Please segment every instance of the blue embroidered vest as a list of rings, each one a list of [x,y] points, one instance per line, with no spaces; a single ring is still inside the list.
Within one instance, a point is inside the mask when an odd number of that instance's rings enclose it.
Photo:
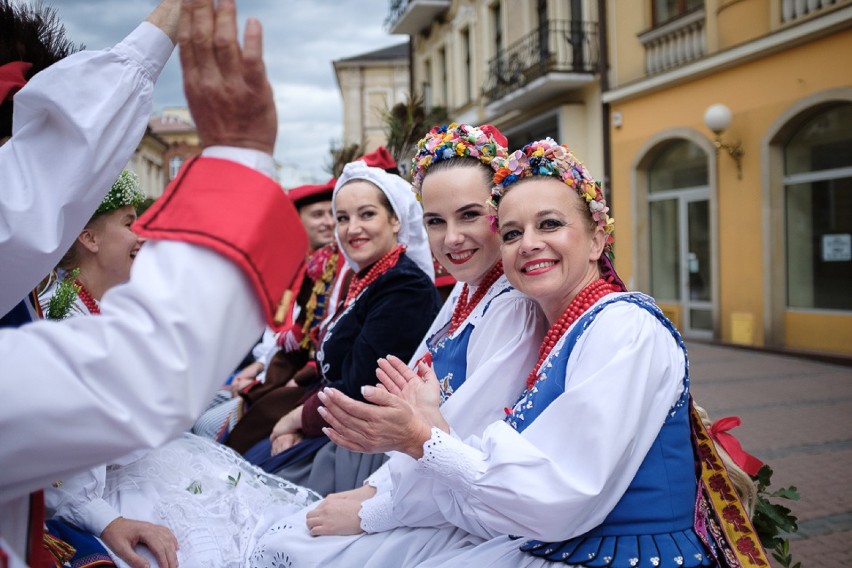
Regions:
[[[467,352],[470,339],[475,326],[468,321],[466,321],[462,330],[452,337],[448,337],[449,322],[425,341],[432,359],[432,367],[441,386],[441,392],[442,402],[447,400],[465,381],[467,376]],[[492,297],[483,308],[483,314],[487,311],[495,298],[511,290],[512,286],[507,286]]]
[[[658,435],[625,493],[601,525],[582,535],[557,543],[526,541],[521,546],[521,551],[556,562],[588,567],[683,567],[713,566],[713,561],[693,529],[697,484],[689,421],[689,379],[687,362],[684,371],[684,392],[671,410]],[[614,302],[627,301],[650,312],[671,332],[686,359],[686,349],[678,332],[649,297],[638,293],[629,293],[604,302],[585,313],[566,335],[532,389],[523,394],[506,421],[520,432],[545,410],[550,403],[564,391],[568,359],[579,338],[604,308]]]

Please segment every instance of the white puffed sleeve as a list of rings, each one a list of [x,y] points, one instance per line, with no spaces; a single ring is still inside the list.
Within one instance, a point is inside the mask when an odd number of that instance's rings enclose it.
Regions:
[[[67,57],[34,76],[30,82],[14,96],[13,137],[0,148],[0,303],[0,315],[4,314],[25,296],[52,269],[70,246],[132,155],[144,132],[151,114],[154,83],[173,50],[173,43],[158,27],[144,21],[124,40],[112,48],[101,51],[83,51]]]
[[[568,360],[565,390],[520,434],[502,420],[490,424],[481,435],[461,439],[436,430],[424,446],[424,456],[417,463],[417,473],[436,482],[429,496],[445,521],[484,538],[508,534],[554,542],[579,535],[600,524],[623,495],[653,443],[672,405],[683,391],[684,357],[670,333],[646,310],[627,303],[616,303],[604,309],[581,337]],[[418,526],[435,521],[436,513],[418,513],[417,505],[429,504],[416,484],[398,488],[394,495],[394,513],[406,524]]]
[[[143,245],[133,265],[130,281],[107,292],[101,304],[101,316],[79,317],[61,321],[39,321],[14,330],[0,330],[0,376],[9,378],[0,398],[0,503],[92,466],[109,462],[135,449],[157,447],[188,428],[208,403],[226,369],[233,369],[263,327],[263,317],[250,284],[238,267],[214,251],[180,242],[156,241]],[[198,286],[200,275],[216,286]],[[38,384],[38,389],[19,387]]]

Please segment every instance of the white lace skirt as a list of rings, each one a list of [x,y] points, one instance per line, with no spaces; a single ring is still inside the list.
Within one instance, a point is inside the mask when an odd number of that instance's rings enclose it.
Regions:
[[[166,526],[174,532],[179,542],[178,559],[181,566],[245,567],[258,539],[258,530],[268,527],[271,521],[289,515],[320,499],[317,494],[254,467],[230,449],[192,434],[185,435],[127,465],[109,466],[104,497],[126,518],[142,520]],[[142,546],[136,549],[150,559],[152,567],[157,564]]]

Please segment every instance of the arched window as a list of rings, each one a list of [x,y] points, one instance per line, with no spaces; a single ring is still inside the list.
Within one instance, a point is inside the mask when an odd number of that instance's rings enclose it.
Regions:
[[[801,125],[784,147],[785,240],[787,261],[787,308],[842,310],[852,310],[852,187],[852,104],[842,104],[824,110]]]

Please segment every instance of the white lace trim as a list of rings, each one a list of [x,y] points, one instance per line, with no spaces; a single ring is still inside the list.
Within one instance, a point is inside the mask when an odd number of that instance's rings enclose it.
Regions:
[[[193,559],[203,558],[229,566],[248,557],[256,525],[265,512],[274,507],[283,507],[294,512],[320,499],[316,493],[256,468],[230,449],[194,435],[186,434],[181,438],[148,453],[129,465],[109,467],[104,498],[111,502],[122,502],[122,493],[151,496],[150,513],[159,523],[173,530],[181,546],[179,553],[181,564],[194,565]],[[133,518],[132,511],[120,511],[126,516]]]
[[[423,448],[424,454],[418,461],[418,471],[428,476],[442,478],[449,486],[465,488],[473,484],[483,462],[483,454],[452,435],[433,427],[431,431],[432,437],[425,442]]]
[[[361,519],[360,526],[365,532],[370,533],[384,532],[400,526],[393,514],[393,501],[389,492],[378,493],[373,497],[364,501],[359,512],[359,516]]]

